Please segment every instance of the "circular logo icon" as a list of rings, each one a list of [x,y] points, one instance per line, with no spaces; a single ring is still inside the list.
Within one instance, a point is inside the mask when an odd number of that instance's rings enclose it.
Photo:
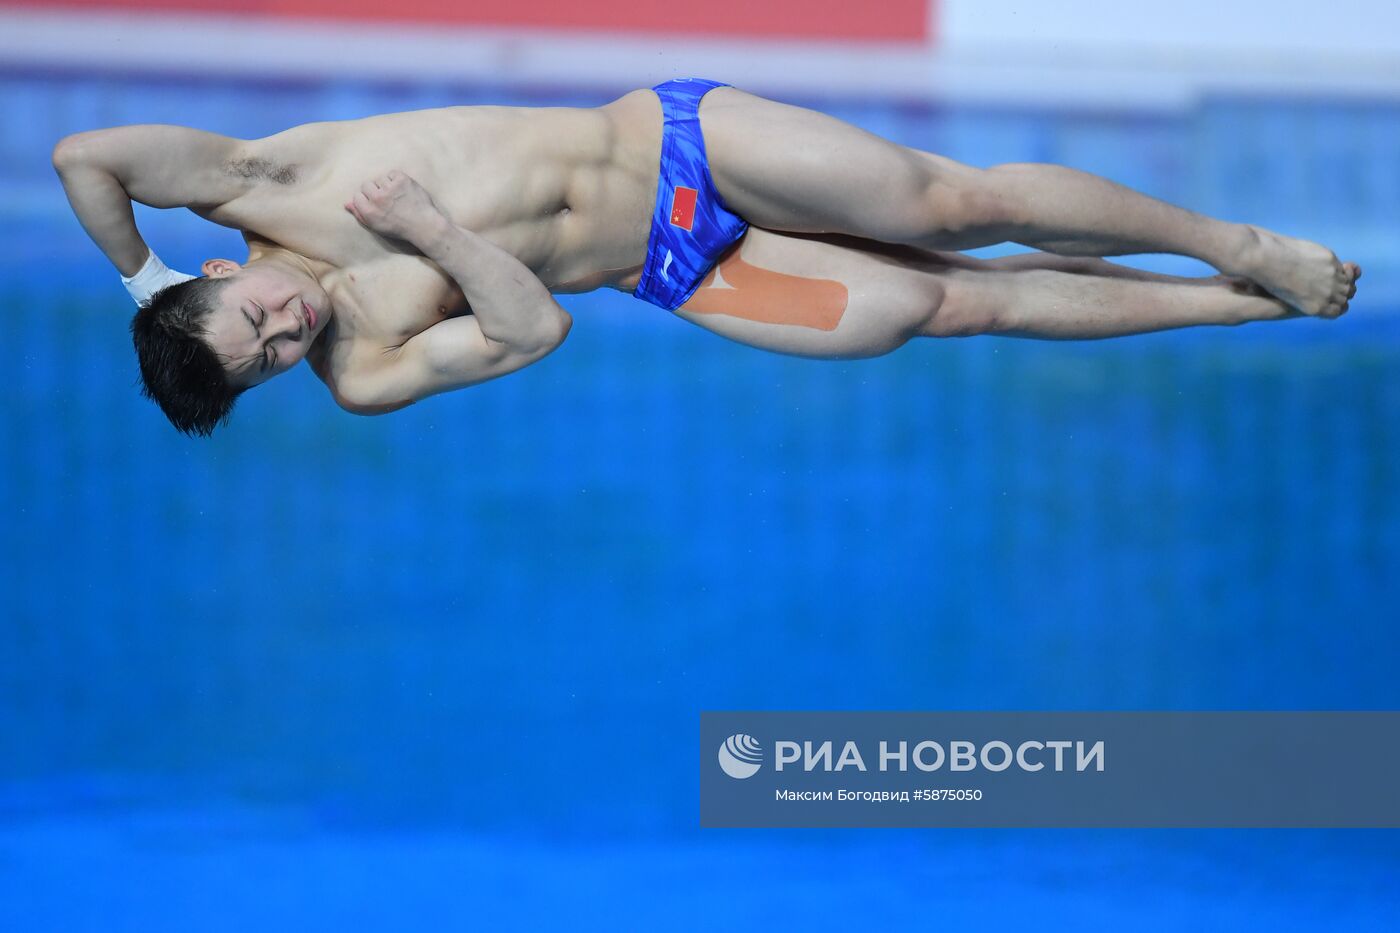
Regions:
[[[748,734],[735,734],[726,739],[719,749],[718,757],[721,768],[730,778],[743,779],[750,777],[758,771],[762,762],[762,748],[759,742]]]

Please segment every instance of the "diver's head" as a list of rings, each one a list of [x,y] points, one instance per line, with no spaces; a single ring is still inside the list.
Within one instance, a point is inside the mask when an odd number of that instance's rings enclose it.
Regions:
[[[269,254],[242,265],[229,259],[210,259],[202,265],[203,277],[173,285],[155,294],[136,314],[130,325],[139,362],[144,394],[156,401],[175,427],[186,434],[208,435],[227,419],[237,398],[246,390],[297,365],[330,320],[330,299],[305,264]]]

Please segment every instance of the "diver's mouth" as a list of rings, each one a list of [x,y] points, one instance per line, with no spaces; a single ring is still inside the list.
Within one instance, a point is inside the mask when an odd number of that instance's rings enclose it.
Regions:
[[[314,309],[303,300],[301,302],[305,317],[305,321],[309,331],[314,331],[317,319]]]

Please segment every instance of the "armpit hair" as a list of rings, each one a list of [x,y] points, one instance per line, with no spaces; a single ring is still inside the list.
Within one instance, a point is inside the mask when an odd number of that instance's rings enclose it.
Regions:
[[[297,182],[297,165],[282,165],[262,158],[246,158],[228,161],[224,167],[226,172],[243,178],[267,180],[277,184],[288,185]]]

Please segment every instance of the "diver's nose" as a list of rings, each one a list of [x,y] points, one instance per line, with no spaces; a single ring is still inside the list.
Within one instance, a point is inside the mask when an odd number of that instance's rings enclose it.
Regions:
[[[278,331],[278,336],[284,336],[295,339],[299,338],[303,325],[300,317],[292,306],[288,306],[283,325]]]

